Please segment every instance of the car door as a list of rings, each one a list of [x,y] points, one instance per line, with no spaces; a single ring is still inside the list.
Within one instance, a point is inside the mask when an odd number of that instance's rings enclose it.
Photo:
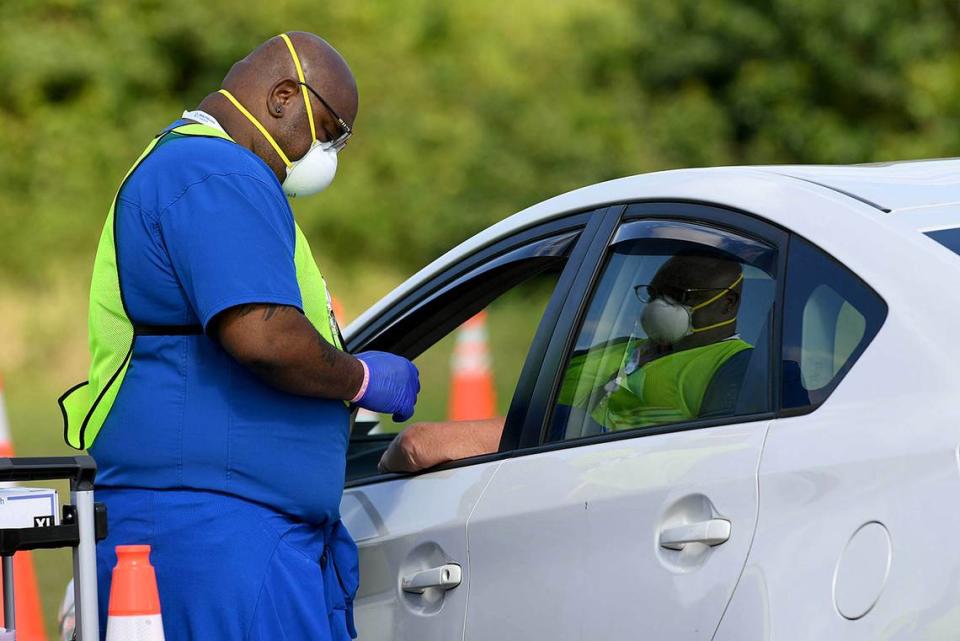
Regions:
[[[509,404],[501,452],[466,460],[413,476],[377,473],[376,464],[398,429],[387,418],[364,413],[354,423],[348,455],[347,486],[341,505],[342,518],[359,545],[361,586],[355,602],[355,616],[360,640],[450,640],[462,636],[471,567],[467,552],[466,523],[477,502],[518,435],[523,423],[512,416],[526,405],[532,385],[528,374],[506,382],[497,364],[509,361],[517,374],[526,359],[538,362],[559,311],[559,305],[605,212],[568,216],[520,231],[461,258],[451,267],[420,281],[412,291],[375,320],[346,338],[351,351],[370,349],[388,350],[412,358],[421,370],[422,388],[414,421],[445,418],[447,364],[451,331],[483,309],[488,311],[494,346],[494,371],[501,376],[502,395]]]
[[[622,223],[597,237],[593,253],[597,268],[584,267],[570,291],[531,398],[519,451],[504,462],[488,484],[468,523],[471,575],[465,639],[635,639],[706,640],[712,637],[743,568],[757,519],[757,468],[774,401],[773,337],[777,324],[776,299],[782,279],[784,232],[745,215],[693,204],[647,204],[628,207]],[[703,354],[740,350],[719,365],[701,365],[700,351],[685,372],[710,371],[705,388],[684,373],[683,388],[699,400],[687,416],[671,415],[666,405],[654,409],[656,357],[638,368],[639,356],[651,344],[643,323],[645,303],[636,297],[672,258],[702,255],[743,280],[725,294],[737,333],[700,346]],[[613,346],[614,376],[575,365]],[[612,398],[624,384],[631,389],[641,380],[631,412],[611,414]],[[587,390],[583,402],[565,397],[571,388]],[[678,348],[671,358],[689,359],[693,351]]]

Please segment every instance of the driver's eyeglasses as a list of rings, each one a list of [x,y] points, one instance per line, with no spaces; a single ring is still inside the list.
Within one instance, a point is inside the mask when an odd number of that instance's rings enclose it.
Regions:
[[[643,303],[647,303],[656,298],[667,297],[682,305],[688,305],[702,298],[706,298],[703,294],[720,291],[728,288],[683,288],[672,286],[658,286],[650,284],[642,284],[634,287],[634,291],[638,299]]]
[[[339,127],[341,132],[339,136],[330,141],[326,141],[334,150],[339,151],[346,145],[347,141],[351,136],[353,132],[351,127],[340,117],[330,105],[318,92],[305,82],[298,82],[310,91],[331,114]]]

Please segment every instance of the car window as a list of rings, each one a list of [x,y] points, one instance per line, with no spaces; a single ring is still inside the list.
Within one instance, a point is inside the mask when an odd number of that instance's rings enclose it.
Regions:
[[[960,254],[960,228],[948,228],[926,232],[925,233],[926,236],[934,240],[956,254]]]
[[[791,238],[787,267],[784,320],[783,371],[782,405],[784,409],[809,411],[826,399],[873,338],[885,319],[887,310],[885,303],[873,290],[842,265],[802,238]]]
[[[403,423],[394,423],[388,415],[377,416],[378,425],[369,433],[397,433],[410,424],[427,421],[434,422],[450,420],[479,420],[506,416],[523,365],[532,340],[557,281],[561,265],[557,264],[547,271],[535,274],[503,293],[478,313],[412,360],[420,371],[421,391],[413,418]]]
[[[360,348],[391,351],[411,358],[420,371],[421,388],[414,416],[406,422],[396,424],[390,416],[359,410],[355,417],[348,450],[346,479],[350,482],[378,475],[377,462],[396,434],[411,424],[452,420],[505,418],[532,341],[571,250],[579,237],[579,231],[567,231],[558,235],[536,240],[502,253],[492,255],[467,273],[444,285],[444,274],[422,288],[430,294],[413,304],[406,315],[391,321]]]
[[[701,419],[752,415],[770,410],[770,353],[772,310],[775,296],[776,249],[772,245],[722,229],[678,221],[637,221],[623,226],[616,236],[565,367],[552,416],[549,439],[558,441],[626,430],[637,430]]]

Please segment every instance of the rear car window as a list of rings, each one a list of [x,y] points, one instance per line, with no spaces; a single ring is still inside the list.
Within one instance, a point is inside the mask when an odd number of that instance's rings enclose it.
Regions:
[[[825,401],[869,344],[886,318],[887,306],[873,290],[844,266],[802,238],[795,237],[791,239],[787,268],[783,338],[782,389],[782,405],[784,409],[801,412],[811,411]]]
[[[960,228],[951,228],[925,232],[925,235],[942,245],[956,254],[960,255]]]

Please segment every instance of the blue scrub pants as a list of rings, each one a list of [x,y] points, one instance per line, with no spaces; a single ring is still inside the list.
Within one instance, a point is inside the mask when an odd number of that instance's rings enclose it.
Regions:
[[[96,499],[108,505],[109,537],[97,545],[101,638],[105,638],[111,573],[116,561],[115,546],[123,544],[150,544],[152,563],[156,570],[165,636],[170,641],[347,641],[356,636],[352,618],[352,600],[358,580],[356,547],[342,525],[318,526],[300,522],[266,507],[231,496],[201,491],[97,488]]]

